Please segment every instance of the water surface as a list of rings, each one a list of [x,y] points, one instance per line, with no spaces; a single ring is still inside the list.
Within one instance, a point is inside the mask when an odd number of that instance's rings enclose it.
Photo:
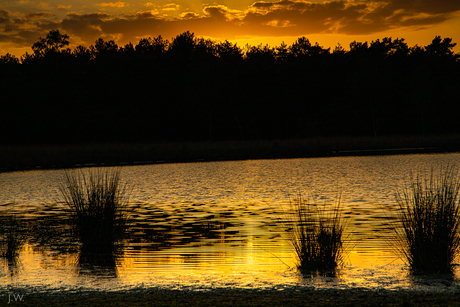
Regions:
[[[0,174],[0,197],[1,213],[4,218],[15,214],[27,231],[27,239],[14,263],[0,258],[0,287],[12,286],[51,289],[75,289],[86,288],[106,290],[127,289],[142,287],[190,288],[194,289],[223,287],[240,288],[282,288],[296,286],[328,288],[351,288],[355,287],[395,289],[403,288],[456,287],[458,281],[432,280],[411,277],[407,268],[388,243],[391,219],[397,211],[394,194],[410,182],[410,176],[460,162],[460,154],[436,154],[432,155],[413,155],[238,161],[147,165],[121,167],[122,180],[129,185],[129,227],[126,238],[112,255],[102,259],[81,253],[79,244],[71,234],[69,224],[59,200],[59,183],[63,178],[63,170],[15,172]],[[349,253],[344,264],[334,277],[304,277],[295,270],[295,257],[279,225],[280,208],[288,208],[291,200],[300,194],[321,204],[334,204],[340,199],[346,224]]]

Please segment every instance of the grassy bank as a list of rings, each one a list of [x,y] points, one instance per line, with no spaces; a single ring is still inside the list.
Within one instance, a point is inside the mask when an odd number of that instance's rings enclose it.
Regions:
[[[9,171],[33,169],[65,168],[92,165],[124,165],[145,164],[167,162],[186,162],[232,160],[254,159],[318,157],[330,156],[390,154],[436,152],[452,152],[460,150],[460,134],[444,136],[413,136],[375,137],[352,137],[297,139],[279,140],[194,142],[118,144],[52,145],[0,145],[0,171]]]
[[[88,292],[70,293],[60,292],[23,294],[22,301],[10,302],[11,306],[88,306],[203,306],[318,306],[460,306],[460,293],[429,293],[413,291],[378,291],[356,290],[286,290],[282,291],[266,290],[227,290],[197,291],[163,290],[153,289],[138,291],[134,290],[117,292]],[[14,300],[13,294],[21,295],[21,292],[10,292],[2,291],[1,301],[6,304],[9,300]]]

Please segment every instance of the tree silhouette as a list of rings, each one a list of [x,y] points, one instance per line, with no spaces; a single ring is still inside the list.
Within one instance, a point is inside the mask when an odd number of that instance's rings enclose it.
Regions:
[[[135,46],[135,50],[136,52],[146,56],[158,57],[164,54],[168,48],[169,42],[166,40],[160,35],[159,36],[152,39],[153,38],[145,38],[141,39],[137,45]]]
[[[201,61],[213,61],[216,57],[217,59],[217,47],[215,43],[210,39],[198,38],[196,39],[195,40],[195,45],[194,50],[195,58],[199,59]],[[207,64],[212,64],[208,62]]]
[[[189,33],[191,32],[187,31],[176,36],[172,41],[169,46],[168,51],[169,54],[176,58],[180,58],[184,61],[190,60],[194,52],[195,46],[195,38],[194,33]]]
[[[32,45],[32,49],[36,58],[42,58],[46,56],[53,55],[57,54],[62,51],[62,48],[69,45],[70,41],[69,40],[69,36],[66,34],[62,34],[57,30],[52,30],[46,35],[45,39],[40,37],[38,41]]]
[[[267,44],[265,45],[261,44],[257,46],[254,46],[246,45],[245,58],[247,62],[259,66],[271,65],[274,63],[275,57],[275,50]]]
[[[238,47],[236,43],[233,44],[227,40],[223,41],[216,45],[217,50],[216,51],[219,58],[224,61],[229,62],[236,62],[241,61],[243,57],[243,53],[241,49],[241,48]]]
[[[338,43],[336,47],[334,49],[332,53],[337,55],[338,54],[342,55],[346,53],[346,51],[340,43]]]
[[[20,60],[15,56],[10,54],[10,53],[5,54],[7,55],[0,56],[0,64],[7,65],[13,65],[20,64]]]
[[[330,50],[330,48],[324,49],[317,43],[314,45],[311,44],[308,38],[304,37],[300,37],[289,47],[289,51],[290,55],[296,58],[307,57],[317,57],[323,55],[328,55]]]
[[[368,49],[371,54],[373,58],[377,58],[384,59],[394,56],[403,57],[407,56],[409,52],[409,49],[407,45],[404,41],[404,39],[398,39],[392,40],[392,37],[386,37],[381,40],[377,39],[376,41],[372,41]],[[356,48],[359,49],[358,44],[355,44]],[[361,51],[365,51],[364,45]]]
[[[47,142],[54,143],[127,141],[132,142],[242,139],[274,139],[328,136],[382,136],[406,134],[430,134],[460,133],[460,126],[456,124],[460,113],[460,90],[460,67],[459,54],[454,52],[455,43],[451,39],[438,36],[427,46],[408,46],[404,39],[386,37],[367,42],[352,42],[348,51],[339,45],[332,51],[304,37],[298,38],[293,44],[246,46],[242,49],[235,43],[227,41],[218,42],[196,36],[190,32],[181,33],[169,41],[161,37],[143,38],[136,44],[129,43],[119,47],[116,41],[99,38],[91,47],[79,46],[70,51],[68,36],[55,30],[32,45],[33,53],[25,53],[19,59],[9,54],[0,57],[0,90],[3,96],[0,130],[11,131],[10,127],[17,127],[9,134],[0,134],[0,142]]]
[[[367,41],[363,43],[364,42],[360,42],[354,41],[350,43],[350,49],[348,53],[347,53],[350,57],[354,57],[355,58],[360,57],[362,58],[367,56],[369,47]]]
[[[86,62],[93,59],[90,49],[89,49],[84,46],[80,45],[76,47],[75,47],[73,51],[72,50],[72,55],[77,59],[85,63]]]
[[[129,57],[133,58],[134,56],[135,50],[134,46],[130,41],[129,43],[119,48],[118,52],[124,56],[125,57]]]
[[[117,53],[119,49],[117,44],[112,40],[106,41],[105,42],[103,38],[100,38],[96,40],[95,45],[90,47],[90,50],[92,54],[92,57],[96,59],[97,60],[105,60],[112,59]]]
[[[275,47],[275,58],[277,63],[282,63],[287,61],[289,54],[289,49],[287,44],[283,41],[281,44],[281,45]]]
[[[34,58],[33,54],[31,54],[27,52],[24,53],[26,54],[23,54],[20,58],[20,62],[23,64],[29,64],[33,62]]]
[[[453,48],[457,45],[456,43],[452,43],[452,38],[446,38],[442,39],[441,36],[436,36],[432,41],[430,44],[425,47],[426,52],[430,55],[435,55],[442,58],[447,59],[456,59],[460,56],[458,54],[454,54]]]

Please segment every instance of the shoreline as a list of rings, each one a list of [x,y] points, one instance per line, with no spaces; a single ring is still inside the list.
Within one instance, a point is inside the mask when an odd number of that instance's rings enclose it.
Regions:
[[[460,306],[460,287],[455,286],[447,291],[426,291],[407,289],[392,290],[359,288],[339,289],[314,289],[310,287],[293,287],[282,290],[272,289],[214,289],[178,290],[155,288],[147,288],[113,291],[75,290],[60,289],[43,291],[31,288],[16,286],[14,284],[0,289],[0,301],[5,304],[14,294],[23,296],[23,301],[14,301],[9,305],[38,306],[153,306],[270,306],[419,306]],[[153,149],[162,150],[161,154],[169,154],[181,161],[169,161],[164,160],[148,161],[144,164],[162,163],[197,162],[202,161],[182,161],[201,157],[207,152],[202,149],[214,150],[207,157],[217,157],[217,153],[221,154],[223,150],[228,150],[228,158],[243,149],[243,154],[254,153],[261,156],[246,156],[247,159],[303,158],[294,156],[309,149],[308,153],[319,153],[315,157],[355,156],[362,155],[387,155],[421,153],[455,152],[460,150],[453,143],[446,142],[447,146],[437,146],[433,139],[431,145],[412,142],[414,146],[383,148],[391,141],[376,143],[363,143],[366,139],[348,138],[346,139],[329,139],[315,140],[317,145],[329,144],[320,151],[320,147],[307,147],[315,143],[311,140],[296,140],[241,142],[195,143],[131,144],[109,144],[61,146],[9,146],[11,156],[27,165],[28,159],[34,157],[32,161],[53,162],[63,154],[69,154],[59,160],[66,162],[87,159],[103,159],[109,157],[138,157],[143,154],[162,157],[148,151]],[[262,154],[264,149],[272,149],[265,154],[282,153],[285,148],[285,153],[294,155],[289,157],[268,157]],[[32,169],[53,169],[64,168],[63,164],[50,165],[46,168],[42,164],[41,168],[29,168]],[[77,164],[71,167],[98,166],[96,163],[90,165],[86,164]],[[101,160],[99,166],[115,166],[107,163]],[[4,156],[0,158],[1,163],[8,161]],[[142,164],[134,159],[131,165]],[[128,162],[119,163],[118,165],[129,165]],[[129,150],[137,149],[129,156]],[[366,148],[362,144],[374,145]],[[38,152],[45,156],[35,156]],[[208,161],[223,161],[217,159]],[[175,150],[182,150],[178,154]]]
[[[0,145],[0,172],[5,172],[103,166],[118,166],[169,163],[227,161],[261,159],[306,158],[348,156],[412,154],[417,153],[444,153],[460,151],[460,135],[450,135],[436,136],[427,136],[359,137],[314,138],[305,139],[229,141],[133,143],[112,143],[65,145]]]
[[[34,306],[127,306],[257,306],[458,306],[460,302],[460,292],[426,292],[411,290],[376,290],[358,289],[338,290],[326,289],[321,290],[296,288],[280,290],[234,289],[196,290],[172,290],[155,288],[114,291],[85,291],[67,292],[63,290],[58,290],[51,292],[45,292],[23,291],[19,288],[1,289],[0,294],[1,301],[12,303],[9,305]]]

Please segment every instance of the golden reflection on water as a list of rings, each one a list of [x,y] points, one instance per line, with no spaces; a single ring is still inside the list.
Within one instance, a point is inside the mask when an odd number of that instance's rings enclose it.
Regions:
[[[207,239],[178,246],[156,250],[149,249],[149,244],[126,245],[121,257],[110,267],[98,268],[98,264],[81,267],[78,254],[65,254],[48,252],[44,250],[37,250],[32,244],[25,244],[22,249],[16,266],[9,266],[4,261],[0,279],[0,284],[25,284],[40,285],[44,284],[65,287],[78,285],[82,283],[105,288],[137,286],[160,286],[172,288],[190,287],[194,288],[235,287],[264,287],[302,285],[321,287],[369,287],[374,288],[383,287],[392,288],[412,286],[413,281],[409,278],[407,268],[389,247],[387,240],[370,239],[353,242],[342,266],[338,271],[335,278],[328,277],[306,278],[295,270],[296,259],[289,243],[280,236],[275,236],[257,223],[235,227],[239,230],[233,241],[223,234],[219,238]],[[101,283],[100,278],[109,278],[112,282]],[[361,233],[361,237],[370,237],[370,233]]]
[[[16,264],[12,266],[3,260],[0,270],[0,286],[19,284],[76,287],[81,284],[108,289],[144,286],[185,287],[273,287],[297,285],[311,285],[317,287],[352,287],[383,288],[413,287],[415,281],[408,275],[408,269],[388,243],[396,208],[393,197],[396,188],[404,186],[410,171],[421,165],[430,166],[460,159],[459,153],[450,155],[378,157],[245,161],[123,167],[123,178],[133,186],[129,216],[129,228],[120,255],[109,255],[107,259],[82,258],[76,247],[70,251],[59,249],[59,240],[72,243],[73,238],[63,235],[67,228],[54,223],[51,229],[61,229],[48,237],[36,234],[33,241],[23,246]],[[277,219],[281,213],[280,208],[300,193],[310,193],[319,204],[335,204],[339,194],[345,222],[348,253],[342,267],[338,269],[336,277],[322,277],[306,278],[295,270],[296,258],[290,245],[284,238]],[[56,200],[52,183],[58,175],[55,171],[29,173],[28,177],[21,173],[7,180],[9,193],[19,195],[15,209],[27,208],[27,218],[47,219],[49,215],[62,213],[49,199]],[[50,192],[42,184],[39,191],[27,191],[26,195],[34,195],[32,200],[22,199],[15,189],[34,188],[33,182],[14,187],[16,180],[30,180],[39,173],[37,179],[52,187]],[[13,199],[12,195],[0,195],[6,200]],[[0,173],[0,179],[9,175]]]

